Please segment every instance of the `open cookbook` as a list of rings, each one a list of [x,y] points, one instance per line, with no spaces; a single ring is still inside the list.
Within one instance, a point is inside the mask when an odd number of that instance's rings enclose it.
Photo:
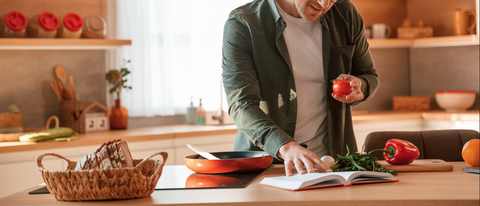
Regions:
[[[349,171],[347,172],[341,172],[319,173],[308,173],[302,175],[298,174],[291,176],[267,177],[260,181],[259,184],[287,190],[302,190],[320,188],[326,187],[343,186],[350,186],[356,184],[376,183],[385,182],[393,182],[398,181],[392,174],[388,173],[377,172],[369,171]]]

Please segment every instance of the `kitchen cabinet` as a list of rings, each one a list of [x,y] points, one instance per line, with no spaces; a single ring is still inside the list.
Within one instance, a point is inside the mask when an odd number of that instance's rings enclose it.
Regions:
[[[475,45],[479,45],[479,18],[478,14],[479,0],[458,0],[454,1],[446,0],[391,0],[387,1],[369,0],[352,0],[355,4],[362,15],[366,28],[375,23],[383,23],[389,25],[392,29],[392,34],[390,38],[384,39],[368,39],[371,48],[426,47],[460,46]],[[476,25],[476,34],[460,36],[454,36],[453,31],[453,17],[452,13],[454,9],[472,10],[476,11],[477,16]],[[408,17],[414,26],[421,18],[427,25],[433,26],[434,30],[434,37],[430,38],[402,39],[398,39],[396,33],[396,28],[400,26],[405,18]]]
[[[28,161],[16,162],[12,162],[4,164],[0,163],[0,169],[1,173],[0,180],[2,186],[0,188],[0,197],[3,197],[24,189],[30,187],[43,183],[43,180],[36,164],[35,159],[36,158],[32,158]],[[42,163],[44,167],[53,170],[62,170],[62,164],[63,160],[61,160],[55,157],[51,158],[47,156]]]

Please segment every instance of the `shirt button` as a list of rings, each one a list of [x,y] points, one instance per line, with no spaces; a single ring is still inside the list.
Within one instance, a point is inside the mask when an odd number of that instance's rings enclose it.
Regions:
[[[292,127],[294,126],[294,123],[290,123],[289,126]]]

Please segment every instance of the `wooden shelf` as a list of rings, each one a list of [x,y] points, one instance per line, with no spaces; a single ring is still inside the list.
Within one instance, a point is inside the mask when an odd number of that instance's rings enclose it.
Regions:
[[[52,39],[44,38],[43,39],[37,38],[0,38],[0,50],[94,50],[115,49],[125,45],[131,45],[131,40],[100,39],[62,39],[50,38]]]
[[[462,46],[475,45],[479,45],[479,39],[477,35],[465,35],[463,36],[457,36],[435,37],[428,38],[406,39],[396,39],[392,38],[388,39],[368,39],[369,45],[370,43],[370,48],[407,48],[414,47],[412,48],[423,47],[433,47],[456,46]]]

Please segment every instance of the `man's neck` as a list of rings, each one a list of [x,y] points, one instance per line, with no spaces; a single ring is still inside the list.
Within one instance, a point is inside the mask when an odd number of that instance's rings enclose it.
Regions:
[[[295,4],[293,0],[275,0],[278,5],[280,6],[283,11],[292,16],[297,18],[301,18],[301,17],[297,10],[295,6]]]

